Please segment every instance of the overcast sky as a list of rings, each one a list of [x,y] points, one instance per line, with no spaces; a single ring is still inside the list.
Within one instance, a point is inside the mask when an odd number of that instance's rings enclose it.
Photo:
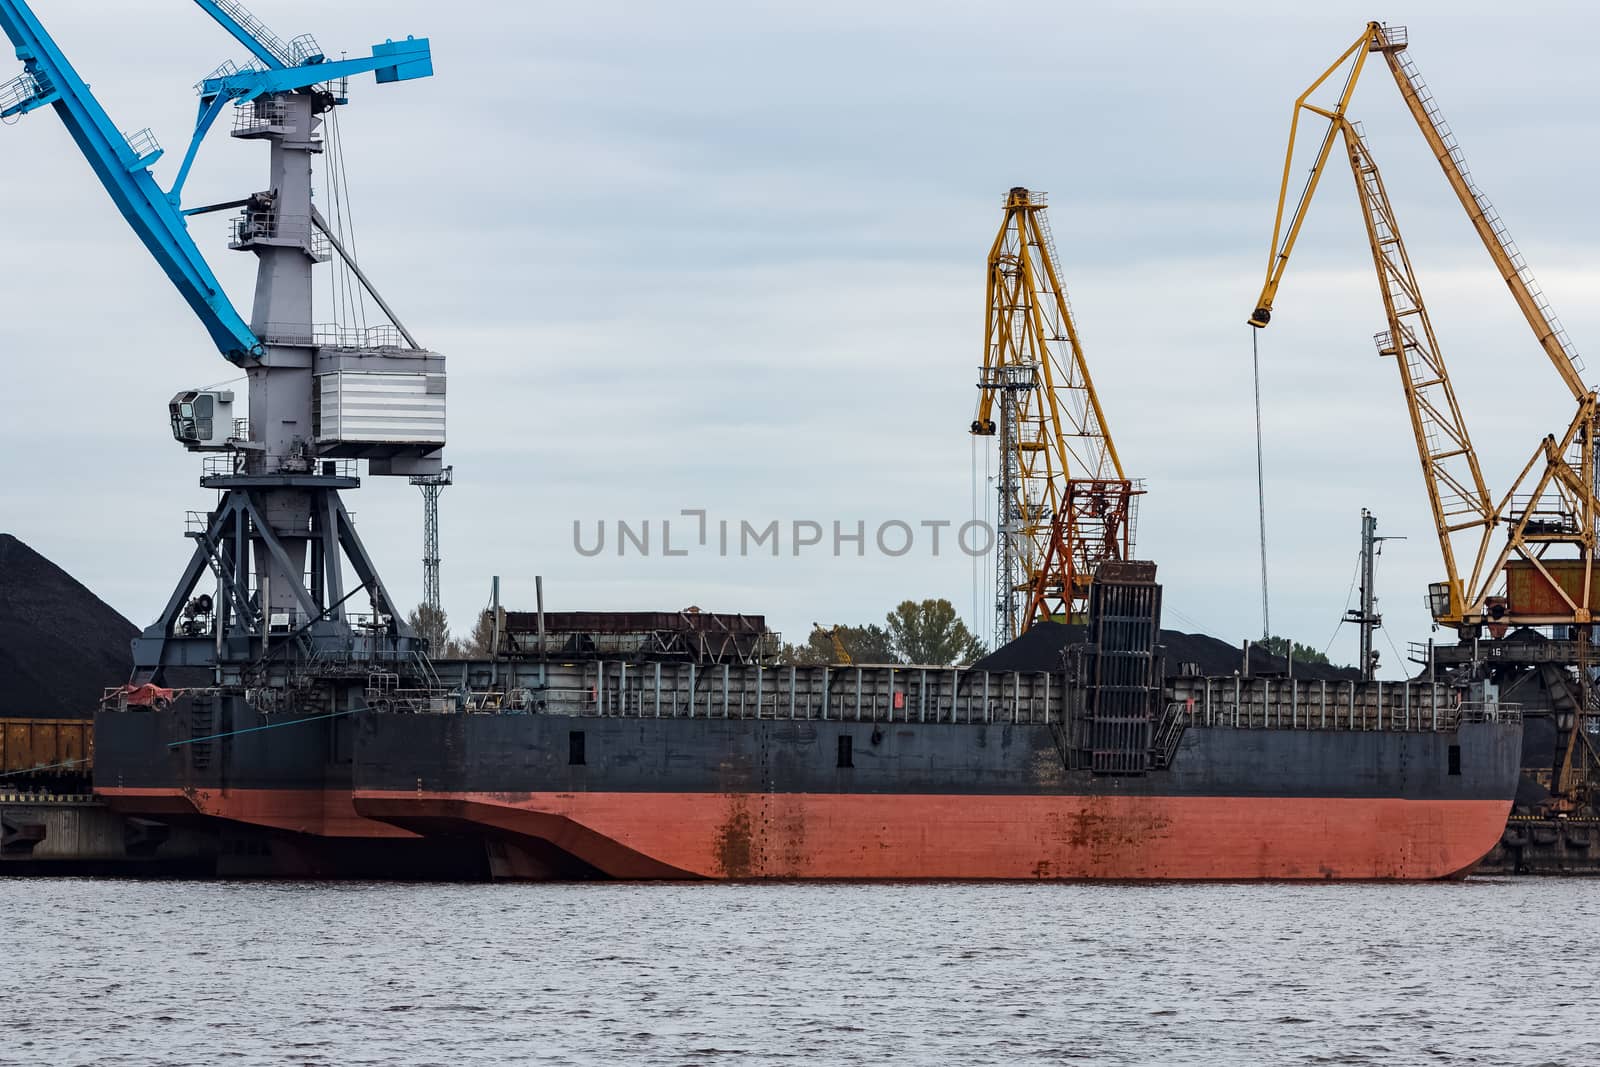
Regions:
[[[1023,9],[940,3],[421,4],[258,0],[255,11],[284,38],[310,31],[334,55],[409,34],[432,38],[437,77],[393,86],[357,79],[340,123],[362,262],[415,335],[449,357],[451,487],[442,503],[444,605],[459,625],[485,603],[495,573],[511,606],[529,607],[541,573],[550,609],[702,609],[759,613],[796,640],[815,622],[869,622],[905,597],[946,596],[974,616],[973,563],[944,541],[935,558],[923,522],[972,517],[974,370],[982,360],[985,256],[1011,185],[1046,190],[1065,283],[1125,468],[1144,480],[1139,554],[1160,562],[1169,626],[1237,639],[1261,632],[1248,314],[1260,289],[1291,101],[1378,14],[1410,28],[1413,56],[1581,351],[1600,347],[1593,197],[1599,27],[1586,7],[1437,4],[1299,15],[1293,5],[1036,5]],[[234,376],[106,198],[53,114],[44,110],[0,132],[0,225],[8,252],[0,315],[8,401],[0,435],[6,527],[142,625],[155,616],[188,556],[183,513],[208,507],[195,460],[170,440],[163,407],[174,391]],[[1262,342],[1273,630],[1353,660],[1353,629],[1336,632],[1354,572],[1360,508],[1371,507],[1390,536],[1380,567],[1381,606],[1394,645],[1429,637],[1423,594],[1441,566],[1395,371],[1371,346],[1383,319],[1355,198],[1343,168],[1330,171]],[[1521,320],[1382,67],[1371,68],[1353,104],[1384,173],[1492,489],[1503,490],[1545,433],[1565,429],[1572,402]],[[35,9],[123,128],[152,127],[172,154],[156,170],[169,181],[193,120],[192,83],[241,48],[183,0],[37,0]],[[420,497],[403,479],[370,479],[347,501],[397,600],[420,597]],[[263,182],[265,149],[217,135],[204,148],[185,201],[233,200]],[[919,529],[911,553],[832,556],[831,524],[899,520]],[[208,216],[193,231],[247,317],[255,259],[227,250],[224,218]],[[660,520],[673,518],[676,548],[696,507],[734,524],[727,558],[715,535],[680,558],[660,555]],[[783,524],[782,555],[738,555],[738,521]],[[653,526],[652,555],[616,556],[616,520]],[[608,523],[607,551],[587,558],[573,548],[573,523]],[[825,543],[792,555],[793,521],[821,522]]]

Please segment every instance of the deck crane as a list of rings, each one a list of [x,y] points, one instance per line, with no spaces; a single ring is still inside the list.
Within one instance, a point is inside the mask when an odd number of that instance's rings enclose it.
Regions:
[[[309,35],[284,42],[234,0],[196,0],[196,4],[252,53],[250,62],[226,62],[200,83],[196,124],[171,186],[163,190],[150,170],[162,152],[147,130],[125,138],[24,0],[0,0],[0,24],[25,69],[0,90],[0,118],[51,106],[114,203],[196,315],[223,356],[243,369],[249,380],[249,420],[234,423],[229,391],[189,390],[175,396],[170,412],[174,435],[189,450],[212,453],[200,484],[219,493],[215,509],[191,522],[192,557],[160,617],[134,642],[135,682],[156,681],[172,666],[214,669],[221,712],[348,706],[359,697],[348,683],[300,686],[312,664],[366,657],[393,663],[415,659],[422,646],[393,605],[339,495],[358,486],[353,460],[367,459],[370,473],[405,476],[440,472],[444,439],[444,359],[417,344],[389,309],[312,201],[312,160],[323,150],[322,117],[347,101],[348,78],[370,72],[381,85],[431,76],[431,51],[427,39],[385,40],[360,59],[330,59]],[[266,187],[223,204],[183,208],[182,193],[202,142],[227,109],[232,113],[232,137],[268,144],[271,166]],[[237,208],[230,247],[258,257],[254,307],[248,324],[234,307],[186,229],[189,215]],[[393,323],[362,332],[313,326],[313,268],[338,253]],[[346,604],[361,591],[371,600],[373,615],[363,623]],[[216,593],[191,596],[209,574]],[[345,561],[360,583],[345,589]]]
[[[1446,579],[1430,588],[1430,608],[1436,621],[1471,636],[1487,625],[1588,625],[1597,591],[1593,583],[1596,517],[1594,450],[1596,395],[1580,380],[1581,362],[1496,212],[1471,178],[1458,143],[1407,52],[1407,31],[1375,22],[1295,101],[1266,278],[1249,324],[1260,329],[1271,321],[1275,296],[1335,143],[1343,143],[1362,203],[1389,328],[1376,336],[1380,354],[1396,356],[1445,564]],[[1348,106],[1369,55],[1382,54],[1412,114],[1542,348],[1580,406],[1564,434],[1547,436],[1504,496],[1489,495],[1379,174],[1359,126],[1348,118]],[[1310,173],[1297,201],[1290,207],[1290,177],[1303,111],[1327,121]],[[1342,70],[1346,70],[1342,91],[1332,108],[1312,104],[1308,98]],[[1550,554],[1556,545],[1566,546],[1566,559]],[[1462,535],[1471,545],[1465,555],[1457,552]],[[1496,531],[1507,534],[1502,545],[1494,545]]]
[[[978,406],[970,433],[998,438],[999,467],[996,536],[996,644],[1006,643],[1042,619],[1080,620],[1087,611],[1089,588],[1100,562],[1129,559],[1134,540],[1137,498],[1143,487],[1127,477],[1107,427],[1060,276],[1043,193],[1016,186],[1005,197],[1003,221],[988,256],[985,361],[980,373]]]
[[[1512,627],[1570,627],[1575,641],[1526,649],[1514,641],[1495,650],[1490,679],[1519,685],[1537,676],[1558,732],[1550,785],[1557,808],[1586,803],[1587,776],[1600,762],[1587,728],[1596,699],[1590,675],[1593,612],[1599,592],[1594,583],[1597,518],[1595,442],[1597,427],[1596,394],[1581,381],[1582,363],[1494,208],[1472,180],[1459,144],[1407,51],[1406,29],[1374,23],[1295,100],[1265,282],[1248,324],[1263,329],[1271,320],[1276,292],[1335,143],[1343,145],[1356,185],[1388,327],[1374,337],[1381,356],[1395,356],[1446,570],[1446,581],[1430,585],[1429,606],[1436,623],[1458,630],[1464,642],[1445,661],[1480,670],[1478,638],[1502,639]],[[1534,335],[1577,403],[1577,413],[1562,434],[1546,436],[1503,496],[1490,496],[1382,180],[1360,126],[1348,118],[1348,106],[1369,55],[1382,55],[1408,107]],[[1291,210],[1289,182],[1303,111],[1327,121],[1308,179]],[[1309,97],[1343,69],[1343,88],[1332,108],[1309,103]]]

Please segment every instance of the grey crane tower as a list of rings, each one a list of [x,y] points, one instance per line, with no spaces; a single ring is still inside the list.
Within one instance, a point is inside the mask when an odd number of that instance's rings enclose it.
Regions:
[[[441,559],[439,529],[439,499],[443,488],[453,484],[453,468],[447,466],[435,474],[411,475],[410,484],[420,487],[423,499],[423,605],[426,611],[421,617],[431,647],[436,650],[443,640],[444,634],[440,574]]]
[[[417,346],[400,324],[358,332],[313,326],[313,268],[337,253],[356,266],[312,202],[312,159],[323,150],[322,115],[342,101],[336,85],[311,90],[263,94],[237,108],[232,136],[270,145],[268,188],[246,198],[229,246],[258,256],[252,327],[263,349],[248,365],[249,409],[247,436],[230,438],[223,448],[227,467],[207,472],[200,484],[224,493],[221,504],[191,531],[196,552],[160,619],[135,644],[136,677],[156,678],[168,666],[217,666],[221,681],[234,680],[228,662],[254,663],[274,636],[293,636],[308,659],[329,651],[345,655],[360,646],[393,657],[422,650],[386,590],[338,494],[359,486],[352,460],[366,459],[372,474],[431,475],[440,473],[444,435],[444,358]],[[359,619],[346,603],[363,590],[371,611]],[[216,595],[191,596],[207,571],[216,579]],[[359,589],[344,590],[345,562],[359,581]]]
[[[980,368],[979,390],[997,393],[1000,406],[999,435],[1000,467],[996,486],[997,502],[995,537],[996,554],[994,643],[997,648],[1014,640],[1028,623],[1022,616],[1028,605],[1028,576],[1033,565],[1034,542],[1023,529],[1025,518],[1017,512],[1017,493],[1021,475],[1017,451],[1019,395],[1038,388],[1038,364],[1031,364]]]

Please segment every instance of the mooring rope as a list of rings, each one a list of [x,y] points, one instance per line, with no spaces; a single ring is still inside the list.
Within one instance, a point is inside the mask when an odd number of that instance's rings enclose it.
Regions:
[[[172,742],[167,745],[169,749],[204,741],[210,741],[283,727],[341,717],[370,709],[362,707],[282,722],[268,724]]]
[[[88,757],[84,757],[52,764],[42,765],[8,772],[0,773],[0,779],[26,774],[34,774],[39,772],[64,768],[88,762]]]

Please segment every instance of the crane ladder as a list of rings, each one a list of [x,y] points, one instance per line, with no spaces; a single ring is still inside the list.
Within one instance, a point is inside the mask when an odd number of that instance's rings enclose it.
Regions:
[[[1373,255],[1389,328],[1374,337],[1380,355],[1396,357],[1449,578],[1455,590],[1462,591],[1452,536],[1462,530],[1481,529],[1482,541],[1473,564],[1474,585],[1494,526],[1495,511],[1487,489],[1390,202],[1361,127],[1342,118],[1338,120],[1348,152]]]
[[[1406,102],[1419,122],[1450,182],[1460,196],[1476,229],[1499,263],[1508,283],[1547,352],[1555,359],[1557,349],[1576,375],[1584,373],[1585,365],[1497,210],[1473,179],[1463,151],[1437,101],[1408,52],[1404,27],[1381,27],[1372,49],[1383,52]]]

